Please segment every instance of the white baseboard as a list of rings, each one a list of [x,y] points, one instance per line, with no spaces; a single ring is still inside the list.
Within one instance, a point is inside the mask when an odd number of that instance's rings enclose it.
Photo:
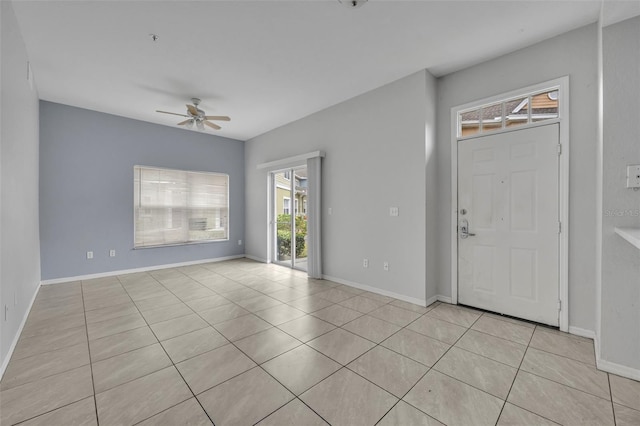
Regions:
[[[617,375],[635,380],[640,381],[640,369],[637,369],[619,364],[601,359],[597,360],[597,368],[600,370]]]
[[[264,263],[269,263],[267,260],[256,256],[250,255],[245,255],[246,258],[259,262]]]
[[[45,285],[63,283],[72,281],[85,280],[120,275],[154,270],[188,266],[206,263],[218,262],[247,257],[243,254],[237,255],[191,261],[151,266],[124,270],[111,271],[107,272],[77,276],[44,280],[40,284]]]
[[[580,328],[579,327],[569,326],[569,333],[578,336],[588,338],[594,340],[594,344],[595,342],[595,333],[594,331]]]
[[[452,298],[448,296],[436,295],[438,296],[434,296],[438,299],[437,300],[445,303],[452,304]]]
[[[438,294],[427,299],[425,303],[427,307],[436,302],[437,300],[438,302]]]
[[[0,380],[1,380],[8,365],[27,320],[31,310],[41,286],[42,285],[38,284],[31,300],[24,314],[23,318],[10,346],[5,359],[3,360],[0,366]]]
[[[386,296],[391,297],[411,303],[422,306],[427,306],[425,300],[411,297],[392,292],[363,284],[358,283],[327,275],[323,275],[323,279],[325,279],[345,285],[378,294]]]

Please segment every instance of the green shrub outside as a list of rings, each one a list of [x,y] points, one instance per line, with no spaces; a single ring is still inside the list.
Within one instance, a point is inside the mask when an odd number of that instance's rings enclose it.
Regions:
[[[277,244],[279,257],[291,256],[291,234],[290,227],[291,215],[285,214],[279,214],[277,220]],[[305,216],[296,216],[296,258],[306,257],[306,246],[307,224]]]

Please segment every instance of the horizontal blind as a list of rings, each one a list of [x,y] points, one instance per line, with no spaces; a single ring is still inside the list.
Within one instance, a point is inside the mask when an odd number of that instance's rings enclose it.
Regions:
[[[229,177],[225,174],[188,171],[134,166],[134,185],[135,247],[142,247],[188,243],[199,241],[228,240],[228,216],[229,204],[228,195]]]

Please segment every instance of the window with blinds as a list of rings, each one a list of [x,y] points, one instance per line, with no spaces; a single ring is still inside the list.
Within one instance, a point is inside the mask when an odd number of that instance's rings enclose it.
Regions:
[[[197,242],[228,240],[228,223],[229,201],[228,193],[229,176],[225,174],[187,171],[137,166],[134,166],[134,248],[143,247],[182,244]]]

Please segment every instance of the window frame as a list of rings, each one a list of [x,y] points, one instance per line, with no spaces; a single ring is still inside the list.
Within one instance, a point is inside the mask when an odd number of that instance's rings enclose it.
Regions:
[[[206,171],[178,169],[162,167],[139,165],[134,165],[133,170],[134,197],[133,206],[133,249],[137,250],[167,247],[226,242],[230,241],[231,225],[231,220],[230,179],[230,175],[226,173]],[[201,240],[191,240],[159,244],[147,245],[136,245],[137,223],[136,211],[138,207],[135,202],[136,198],[136,191],[139,190],[136,183],[140,181],[136,175],[139,169],[164,171],[183,172],[189,174],[201,174],[222,176],[226,178],[226,209],[227,213],[226,222],[225,238]],[[187,221],[190,219],[187,216]]]

